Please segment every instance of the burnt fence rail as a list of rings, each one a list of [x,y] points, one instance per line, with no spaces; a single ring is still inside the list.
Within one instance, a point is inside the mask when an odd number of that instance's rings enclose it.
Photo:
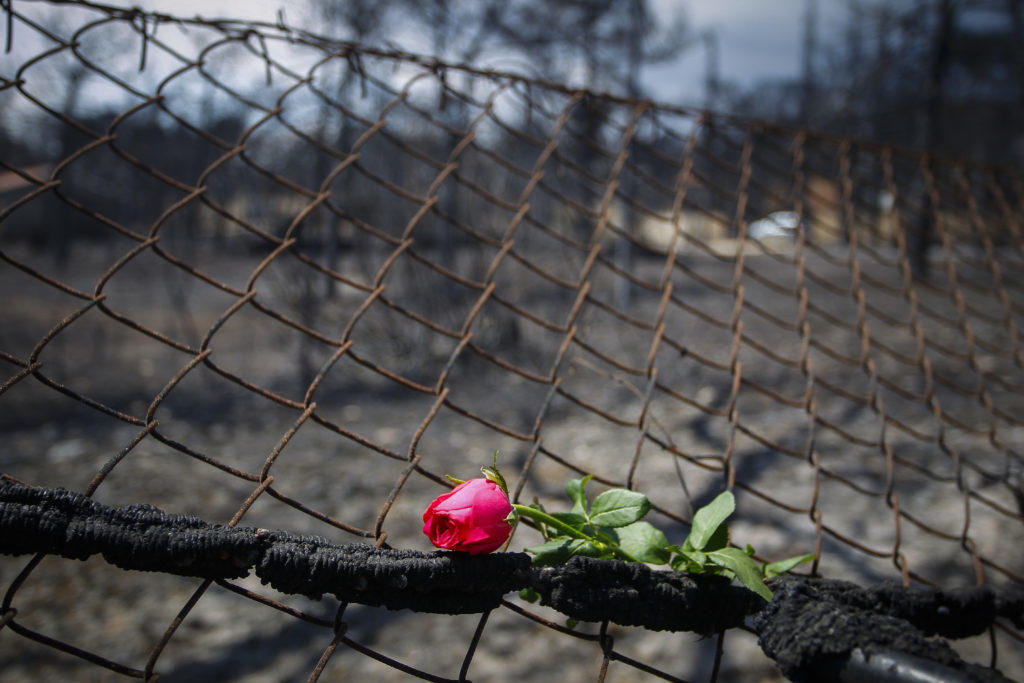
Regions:
[[[326,592],[343,602],[445,614],[484,613],[499,607],[507,593],[527,588],[537,591],[541,602],[575,619],[670,631],[692,631],[708,636],[743,626],[749,616],[759,635],[761,646],[793,680],[806,680],[848,663],[856,650],[869,661],[873,656],[894,657],[904,668],[905,681],[929,665],[946,680],[1005,681],[997,671],[965,663],[945,642],[927,636],[961,638],[984,633],[998,616],[1024,628],[1024,590],[978,587],[948,591],[887,585],[865,590],[847,582],[787,577],[774,582],[779,595],[768,606],[758,595],[719,576],[696,576],[653,570],[642,564],[579,557],[556,567],[533,567],[526,553],[471,554],[382,549],[362,544],[339,546],[320,538],[277,531],[209,524],[193,516],[168,514],[147,504],[113,508],[66,490],[28,487],[0,478],[0,554],[52,554],[81,561],[97,554],[121,569],[165,572],[217,581],[242,578],[254,570],[261,582],[285,594],[301,594],[319,601]],[[40,636],[16,623],[16,610],[5,600],[2,606],[6,626],[31,639]],[[331,627],[344,634],[345,623],[337,620]]]

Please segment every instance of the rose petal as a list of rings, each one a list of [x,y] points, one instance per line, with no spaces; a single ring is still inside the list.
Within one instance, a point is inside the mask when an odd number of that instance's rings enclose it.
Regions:
[[[505,520],[513,509],[504,491],[495,483],[486,479],[479,478],[470,480],[439,496],[428,506],[423,515],[424,524],[423,531],[436,547],[476,554],[490,552],[500,547],[508,538],[512,527]]]

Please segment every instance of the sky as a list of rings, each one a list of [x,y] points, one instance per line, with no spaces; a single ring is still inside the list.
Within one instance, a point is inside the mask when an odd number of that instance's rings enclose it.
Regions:
[[[717,32],[720,48],[720,72],[722,80],[748,87],[759,80],[792,77],[800,72],[800,46],[803,33],[803,18],[807,0],[651,0],[651,6],[660,16],[667,17],[682,9],[695,33],[710,30]],[[702,104],[706,57],[703,48],[698,45],[671,62],[650,67],[643,77],[653,98],[669,103]],[[279,8],[285,7],[285,21],[299,23],[294,3],[286,3],[281,0],[248,0],[241,2],[226,0],[138,0],[126,4],[138,5],[145,9],[186,16],[200,15],[209,18],[235,18],[275,22]],[[839,0],[818,0],[820,36],[834,34],[843,21],[845,4]]]
[[[682,7],[694,32],[715,31],[719,42],[721,79],[747,87],[759,81],[785,78],[797,76],[801,69],[801,48],[806,0],[651,0],[657,11],[668,14],[678,6]],[[702,101],[707,56],[701,47],[683,55],[674,62],[651,68],[647,76],[649,85],[656,93],[657,99],[673,102],[698,103]],[[818,0],[819,40],[836,33],[845,18],[845,4],[839,0]]]

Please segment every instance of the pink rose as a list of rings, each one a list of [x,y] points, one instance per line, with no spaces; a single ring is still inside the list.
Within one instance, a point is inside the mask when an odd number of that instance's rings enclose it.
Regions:
[[[504,491],[496,484],[488,479],[476,478],[462,483],[449,492],[439,496],[428,506],[423,515],[424,524],[423,531],[436,547],[476,554],[492,552],[502,545],[511,534],[512,526],[506,519],[513,509]]]

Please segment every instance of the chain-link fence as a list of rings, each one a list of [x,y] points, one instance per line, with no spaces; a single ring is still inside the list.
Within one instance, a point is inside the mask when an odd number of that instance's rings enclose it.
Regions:
[[[556,506],[566,479],[592,473],[597,484],[641,489],[654,502],[653,521],[680,543],[693,510],[727,487],[738,498],[733,537],[767,561],[816,551],[812,574],[865,584],[893,578],[908,586],[1020,585],[1022,578],[1024,356],[1019,333],[1024,287],[1024,184],[1016,172],[684,109],[577,90],[557,84],[344,43],[279,25],[177,18],[93,5],[7,2],[7,45],[0,77],[0,253],[2,390],[0,472],[33,486],[65,486],[107,504],[146,503],[220,522],[324,536],[335,542],[428,550],[419,515],[451,475],[471,477],[497,448],[516,499]],[[10,677],[105,679],[113,671],[135,677],[288,680],[310,675],[543,680],[777,678],[747,629],[712,638],[586,623],[567,629],[557,612],[508,596],[493,613],[449,616],[341,605],[278,593],[255,579],[204,580],[118,570],[105,563],[38,556],[32,561],[4,558],[0,659]],[[1023,676],[1022,632],[1000,619],[988,633],[957,644],[965,658]],[[538,540],[524,527],[510,541],[513,551]]]

